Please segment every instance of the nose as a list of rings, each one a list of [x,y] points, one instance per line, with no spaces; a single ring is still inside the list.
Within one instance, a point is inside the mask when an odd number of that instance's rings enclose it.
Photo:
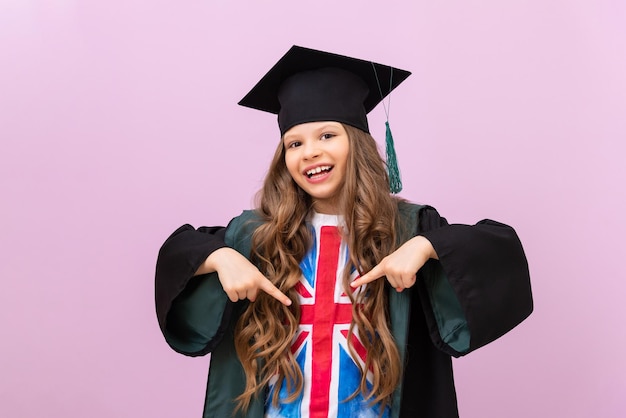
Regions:
[[[312,140],[314,141],[306,141],[303,145],[303,157],[305,160],[309,160],[317,158],[321,153],[320,147],[318,145],[317,141]]]

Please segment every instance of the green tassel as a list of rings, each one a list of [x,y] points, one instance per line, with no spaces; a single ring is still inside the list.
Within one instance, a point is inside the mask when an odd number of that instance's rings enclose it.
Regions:
[[[390,129],[389,122],[385,122],[386,128],[386,162],[390,188],[391,193],[395,194],[399,193],[402,189],[402,183],[396,154],[394,144],[393,137]]]

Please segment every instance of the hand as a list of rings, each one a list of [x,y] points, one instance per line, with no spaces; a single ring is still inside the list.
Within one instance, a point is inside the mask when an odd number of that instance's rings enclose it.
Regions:
[[[391,254],[382,259],[380,263],[367,273],[363,275],[351,283],[351,287],[355,288],[385,276],[391,285],[399,292],[414,285],[416,281],[416,272],[431,258],[438,259],[436,252],[429,240],[422,236],[416,236],[404,244]]]
[[[217,272],[221,285],[231,301],[235,302],[246,299],[254,302],[260,290],[265,292],[287,306],[291,306],[291,300],[275,286],[245,257],[235,250],[227,247],[223,247],[210,254],[205,261],[196,274],[201,274],[213,272]]]

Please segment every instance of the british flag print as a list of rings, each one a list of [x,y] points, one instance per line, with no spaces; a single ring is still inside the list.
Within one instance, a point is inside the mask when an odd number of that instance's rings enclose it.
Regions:
[[[312,217],[313,247],[301,262],[302,277],[296,289],[299,294],[301,309],[301,319],[298,331],[292,343],[291,349],[304,377],[304,389],[295,401],[288,403],[283,401],[288,395],[286,381],[281,386],[279,394],[280,403],[276,406],[271,404],[275,381],[270,384],[266,414],[266,418],[313,418],[346,417],[368,418],[389,417],[388,407],[380,415],[380,405],[370,405],[360,393],[352,399],[347,400],[359,387],[361,376],[359,368],[350,354],[347,337],[352,315],[351,300],[342,287],[343,272],[348,260],[348,249],[339,232],[340,216],[316,214]],[[358,331],[354,331],[351,342],[358,355],[361,367],[365,364],[366,352],[358,336]],[[350,275],[353,281],[359,274],[353,267]],[[368,371],[368,383],[372,376]]]

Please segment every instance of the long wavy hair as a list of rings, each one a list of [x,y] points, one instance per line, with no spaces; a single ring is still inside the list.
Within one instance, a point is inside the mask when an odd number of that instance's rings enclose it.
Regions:
[[[288,394],[287,402],[297,399],[303,388],[303,376],[290,349],[300,321],[300,304],[295,288],[302,274],[299,264],[312,244],[312,235],[305,221],[312,207],[312,199],[292,179],[285,164],[285,150],[281,140],[277,149],[262,188],[257,196],[257,210],[263,221],[252,236],[252,259],[271,282],[292,299],[292,305],[288,307],[263,292],[259,292],[256,301],[249,304],[236,325],[235,347],[245,373],[246,383],[245,391],[237,398],[237,408],[246,411],[253,397],[259,396],[271,381],[276,383],[272,401],[276,406],[281,385],[285,382]],[[396,248],[397,199],[390,195],[387,172],[374,140],[368,133],[344,124],[349,140],[349,152],[345,178],[339,204],[346,226],[342,233],[349,249],[349,262],[362,274],[371,269]],[[352,320],[347,338],[351,355],[357,365],[361,364],[351,343],[353,333],[358,329],[360,339],[367,351],[365,364],[361,367],[360,388],[351,397],[360,392],[371,404],[381,402],[384,410],[400,380],[402,371],[398,350],[390,330],[385,278],[368,283],[365,291],[352,293],[349,289],[350,268],[346,268],[342,283],[352,301]],[[368,389],[366,376],[371,371],[372,387]]]

